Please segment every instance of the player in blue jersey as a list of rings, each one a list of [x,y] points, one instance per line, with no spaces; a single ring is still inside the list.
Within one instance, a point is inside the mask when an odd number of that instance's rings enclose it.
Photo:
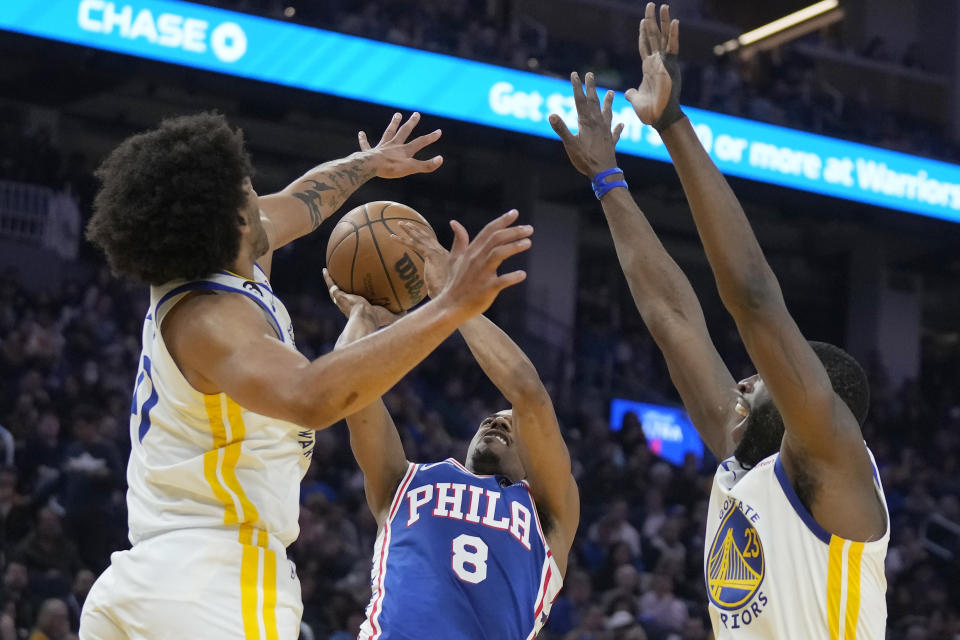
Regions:
[[[525,640],[534,638],[548,617],[552,602],[562,585],[568,555],[579,521],[579,493],[551,401],[532,363],[505,333],[482,315],[459,328],[476,360],[513,407],[484,418],[471,441],[463,464],[452,459],[425,465],[408,462],[392,418],[381,400],[347,418],[353,451],[364,473],[367,500],[379,526],[372,568],[372,596],[359,637],[363,640],[442,638],[446,640]],[[349,319],[337,347],[356,341],[394,319],[389,312],[341,291],[328,279],[331,296]],[[426,258],[425,278],[430,296],[441,290],[448,275],[448,255],[432,234],[416,225],[404,225],[404,241]],[[457,237],[466,238],[463,229],[453,222]]]

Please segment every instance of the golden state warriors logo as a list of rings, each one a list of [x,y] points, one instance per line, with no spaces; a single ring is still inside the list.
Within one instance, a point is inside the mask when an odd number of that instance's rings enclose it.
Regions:
[[[758,533],[739,508],[731,507],[722,521],[709,553],[706,570],[706,580],[710,600],[718,607],[729,610],[741,607],[758,591],[764,576],[764,554]]]

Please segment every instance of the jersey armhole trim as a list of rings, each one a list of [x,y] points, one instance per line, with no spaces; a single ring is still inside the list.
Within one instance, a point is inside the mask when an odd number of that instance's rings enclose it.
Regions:
[[[831,538],[831,534],[824,529],[813,517],[806,507],[801,501],[797,495],[782,464],[782,457],[778,455],[774,465],[775,474],[783,491],[789,502],[797,514],[812,533],[822,542],[829,545]]]
[[[252,294],[241,289],[218,283],[206,281],[196,281],[179,286],[165,294],[157,303],[153,311],[154,318],[158,318],[162,305],[175,296],[197,290],[208,290],[223,291],[241,294],[254,301],[258,306],[262,308],[271,322],[272,327],[280,341],[286,343],[286,336],[278,320],[265,302]],[[158,330],[161,325],[157,323]]]
[[[384,525],[386,527],[393,519],[396,515],[402,502],[403,496],[413,477],[419,465],[414,463],[408,462],[408,468],[406,472],[398,485]]]

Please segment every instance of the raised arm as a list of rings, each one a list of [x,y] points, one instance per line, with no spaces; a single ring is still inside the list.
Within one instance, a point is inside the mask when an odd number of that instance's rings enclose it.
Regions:
[[[672,379],[694,424],[706,444],[719,459],[725,459],[733,450],[730,432],[738,418],[734,410],[736,400],[735,383],[712,343],[699,302],[687,278],[666,251],[627,188],[617,187],[602,193],[600,202],[612,234],[617,255],[635,302],[644,322],[664,356]],[[615,145],[623,125],[611,130],[613,92],[607,92],[601,105],[596,93],[593,74],[586,74],[586,93],[577,74],[573,73],[571,78],[578,115],[578,133],[573,136],[559,116],[552,114],[549,121],[560,137],[574,167],[589,179],[616,166]],[[620,175],[609,175],[607,180],[618,180]]]
[[[442,156],[436,156],[428,160],[416,160],[413,155],[440,138],[440,129],[407,141],[421,117],[416,112],[401,126],[401,114],[394,115],[377,145],[371,147],[364,132],[359,132],[360,151],[343,158],[324,163],[312,169],[281,191],[260,198],[261,214],[270,243],[271,252],[316,229],[322,221],[331,216],[361,186],[373,177],[398,178],[417,173],[431,172],[442,166]],[[262,266],[269,261],[269,254],[260,261]]]
[[[572,544],[579,522],[579,493],[571,472],[570,456],[560,430],[552,402],[532,362],[510,337],[485,316],[477,315],[461,325],[459,329],[469,348],[486,375],[512,406],[514,426],[523,443],[522,451],[531,489],[537,504],[543,507],[557,526],[555,534],[562,536],[562,545],[556,545],[561,565],[565,566],[566,552]],[[425,279],[429,295],[437,294],[448,277],[449,256],[431,232],[420,225],[401,223],[402,240],[425,258]]]
[[[378,398],[368,406],[346,417],[350,438],[351,449],[363,473],[366,499],[379,527],[386,521],[394,494],[409,466],[396,426],[382,399]],[[347,323],[337,341],[335,350],[341,349],[358,340],[395,321],[398,317],[385,308],[374,306],[360,296],[345,293],[334,284],[325,268],[324,276],[331,299],[347,317]]]
[[[814,517],[831,531],[843,530],[849,536],[865,539],[883,532],[883,516],[873,493],[873,470],[856,418],[835,392],[825,369],[786,308],[778,281],[770,268],[737,198],[702,146],[688,120],[680,113],[674,88],[679,86],[679,71],[674,59],[678,49],[678,22],[670,23],[668,6],[661,6],[661,25],[670,25],[666,34],[657,25],[654,3],[649,3],[641,25],[640,49],[644,59],[644,81],[639,90],[629,90],[628,97],[643,122],[657,125],[679,175],[724,305],[733,316],[747,351],[783,419],[786,430],[782,450],[786,470],[795,484],[801,470],[828,490],[818,491],[812,505]],[[669,106],[659,111],[656,96],[669,96]],[[673,115],[663,120],[665,112]]]
[[[275,338],[259,309],[242,295],[197,295],[181,302],[168,314],[161,329],[173,358],[195,388],[206,394],[223,392],[248,410],[314,428],[324,428],[373,403],[465,321],[485,310],[502,289],[524,280],[523,271],[498,275],[497,269],[504,259],[529,248],[529,229],[510,225],[517,219],[517,211],[512,211],[490,222],[471,243],[462,227],[458,228],[452,252],[454,256],[449,282],[437,298],[383,330],[310,362]]]

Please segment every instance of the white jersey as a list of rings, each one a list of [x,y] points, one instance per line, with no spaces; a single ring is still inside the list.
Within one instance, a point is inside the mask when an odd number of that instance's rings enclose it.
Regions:
[[[889,515],[886,533],[878,540],[866,543],[849,541],[829,533],[819,525],[799,499],[786,474],[778,452],[747,471],[731,456],[717,468],[710,499],[705,544],[704,567],[711,619],[716,639],[843,640],[882,640],[885,636],[886,611],[884,561],[889,538]],[[874,463],[876,491],[886,505]]]
[[[258,304],[279,338],[289,349],[295,349],[291,322],[285,307],[273,293],[264,272],[256,266],[256,280],[249,280],[223,271],[200,281],[179,281],[151,288],[151,304],[143,325],[143,346],[131,410],[130,430],[132,446],[127,472],[128,486],[129,537],[132,545],[165,532],[188,529],[218,529],[237,530],[240,543],[267,546],[267,536],[287,547],[299,534],[299,484],[309,465],[315,440],[314,430],[246,410],[225,394],[206,395],[191,387],[166,348],[159,328],[166,314],[185,295],[193,291],[242,294]]]

